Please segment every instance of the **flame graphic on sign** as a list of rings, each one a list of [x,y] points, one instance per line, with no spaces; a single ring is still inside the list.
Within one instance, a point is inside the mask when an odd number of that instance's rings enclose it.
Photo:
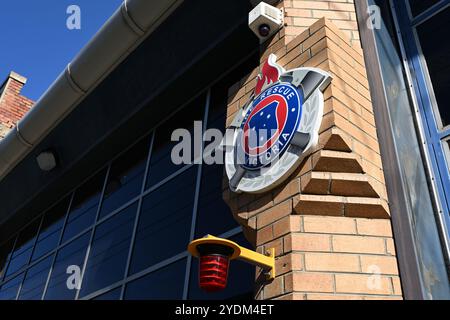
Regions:
[[[259,95],[261,92],[272,84],[278,81],[280,76],[285,70],[275,62],[277,58],[274,54],[270,54],[266,61],[263,65],[260,73],[257,77],[257,81],[254,93],[255,93],[255,96]]]

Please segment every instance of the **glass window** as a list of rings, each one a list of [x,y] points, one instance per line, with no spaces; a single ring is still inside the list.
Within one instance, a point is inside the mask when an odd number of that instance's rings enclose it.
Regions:
[[[413,16],[416,16],[440,1],[441,0],[409,0],[409,2],[411,10]]]
[[[104,216],[123,205],[139,194],[141,192],[142,184],[149,147],[149,137],[146,137],[112,163],[110,171],[100,214],[100,218]]]
[[[181,260],[176,262],[162,268],[134,281],[131,282],[126,286],[124,298],[132,300],[155,299],[182,299],[186,266],[186,259]]]
[[[24,275],[24,273],[23,273],[3,284],[0,288],[0,300],[15,300],[21,283],[23,279]]]
[[[253,290],[255,275],[255,267],[247,263],[241,261],[235,260],[230,264],[227,283],[227,287],[222,291],[214,293],[209,293],[205,292],[199,287],[198,280],[198,259],[194,258],[191,264],[189,288],[189,299],[211,299],[215,300],[230,299],[253,299]],[[245,238],[241,233],[232,237],[229,239],[238,243],[238,244],[248,248],[252,248]]]
[[[190,159],[194,161],[194,137],[194,125],[194,121],[203,121],[203,117],[205,105],[205,96],[203,95],[196,99],[177,113],[165,123],[156,129],[153,145],[147,182],[146,186],[149,187],[159,182],[182,167],[183,164],[178,165],[174,164],[171,158],[171,154],[173,147],[179,143],[178,141],[171,141],[171,136],[174,130],[181,128],[186,129],[190,132],[191,140],[191,155]]]
[[[0,246],[0,281],[2,278],[8,262],[11,255],[11,249],[12,251],[14,245],[15,237],[8,240],[1,245]]]
[[[70,300],[75,298],[76,293],[76,289],[70,289],[67,285],[67,281],[72,274],[67,274],[67,268],[72,265],[78,266],[82,270],[88,244],[90,238],[90,234],[89,232],[71,242],[58,251],[55,262],[53,267],[45,297],[46,300]]]
[[[69,198],[66,198],[47,212],[44,217],[42,223],[40,230],[33,253],[32,260],[33,261],[41,257],[57,247],[65,217],[67,212],[69,203]]]
[[[202,174],[196,224],[196,237],[201,237],[207,234],[218,235],[231,229],[239,225],[234,219],[230,209],[223,199],[223,190],[229,186],[224,184],[224,166],[219,164],[207,165],[202,165]],[[220,129],[224,133],[225,129],[228,88],[231,86],[230,80],[218,84],[212,89],[211,94],[210,108],[208,115],[208,128]],[[214,158],[215,150],[209,154],[204,155],[205,158],[210,156]],[[205,148],[211,143],[216,142],[205,142]],[[236,79],[235,75],[232,79]]]
[[[417,27],[417,32],[420,40],[420,44],[426,62],[433,87],[441,120],[443,126],[450,125],[450,109],[447,104],[450,98],[450,41],[441,41],[448,38],[448,23],[450,20],[450,8],[446,9]]]
[[[182,252],[184,252],[189,241],[192,215],[195,191],[195,185],[197,170],[197,166],[194,166],[149,194],[143,200],[130,269],[131,274],[142,270],[156,263]]]
[[[83,231],[94,223],[100,199],[105,177],[105,171],[103,170],[85,183],[75,191],[74,197],[70,209],[65,228],[64,227],[63,243]]]
[[[196,237],[201,237],[207,234],[218,235],[238,226],[238,224],[234,219],[230,209],[223,199],[222,195],[223,191],[223,176],[224,172],[223,165],[202,165],[202,173],[201,186],[197,212],[196,231]]]
[[[82,297],[116,282],[122,279],[124,275],[135,218],[137,210],[137,202],[101,224],[96,228],[94,237],[84,275],[80,295]]]
[[[92,299],[93,300],[118,300],[120,299],[121,289],[123,287],[119,287],[117,288],[112,290],[98,296]]]
[[[20,232],[18,236],[16,245],[12,254],[10,262],[7,269],[6,276],[10,275],[14,273],[22,268],[28,264],[32,251],[36,236],[40,223],[41,218],[38,218],[31,223]]]
[[[53,259],[53,254],[35,265],[28,269],[18,297],[19,300],[41,300],[42,296],[44,290],[48,275]]]

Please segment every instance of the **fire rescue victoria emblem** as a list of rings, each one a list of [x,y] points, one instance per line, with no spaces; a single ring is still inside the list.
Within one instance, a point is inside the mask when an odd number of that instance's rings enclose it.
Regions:
[[[256,86],[253,94],[244,108],[238,111],[228,130],[222,145],[225,149],[225,166],[231,190],[238,192],[259,193],[267,191],[278,185],[292,173],[318,142],[318,132],[322,121],[324,100],[323,92],[331,81],[331,75],[317,68],[299,68],[286,71],[276,63],[276,56],[271,54],[262,67],[261,72],[258,76]]]

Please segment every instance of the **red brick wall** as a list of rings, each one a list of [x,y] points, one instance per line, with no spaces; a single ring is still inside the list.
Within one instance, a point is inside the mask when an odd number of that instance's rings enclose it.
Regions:
[[[0,138],[5,135],[7,130],[11,129],[25,114],[30,109],[34,102],[28,98],[21,95],[21,91],[27,79],[13,72],[11,72],[6,81],[3,83],[0,96]]]

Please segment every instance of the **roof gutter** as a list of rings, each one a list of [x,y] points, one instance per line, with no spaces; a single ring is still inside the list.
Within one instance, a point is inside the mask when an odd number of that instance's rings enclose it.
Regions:
[[[184,0],[125,0],[116,12],[109,19],[89,42],[68,65],[65,69],[30,110],[5,137],[0,143],[0,181],[59,123],[109,74],[151,33],[181,4]]]

